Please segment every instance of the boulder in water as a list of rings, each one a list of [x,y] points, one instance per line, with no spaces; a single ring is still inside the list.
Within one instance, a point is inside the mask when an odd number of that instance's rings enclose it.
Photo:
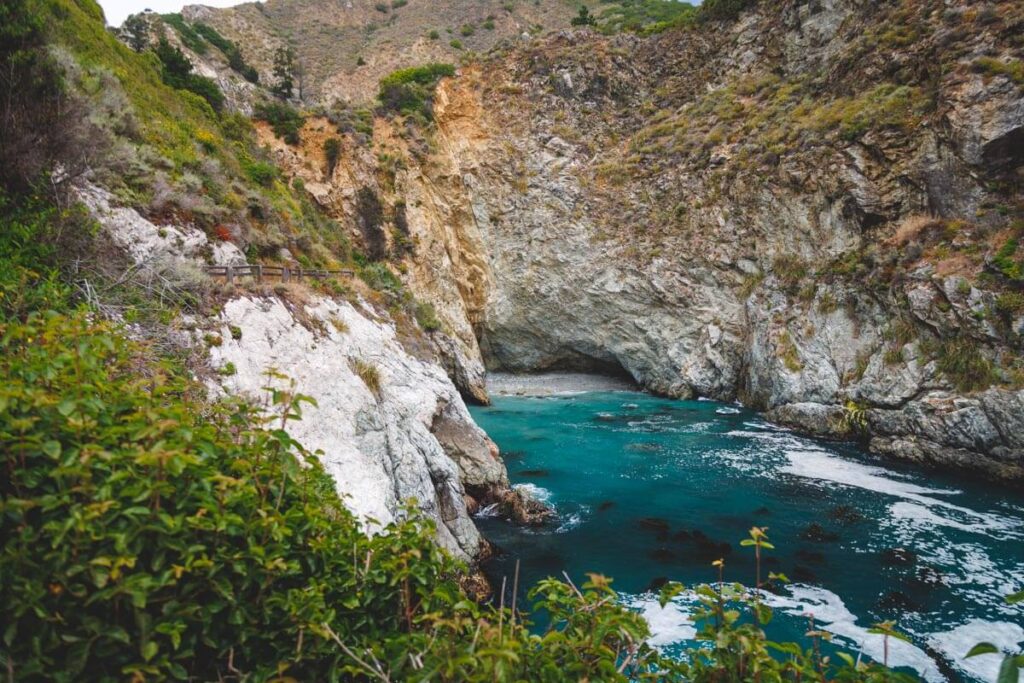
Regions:
[[[527,470],[523,470],[519,472],[520,475],[528,477],[546,477],[550,475],[550,471],[545,469],[529,469]]]
[[[608,500],[600,503],[598,507],[598,512],[604,512],[610,509],[615,506],[615,502]]]

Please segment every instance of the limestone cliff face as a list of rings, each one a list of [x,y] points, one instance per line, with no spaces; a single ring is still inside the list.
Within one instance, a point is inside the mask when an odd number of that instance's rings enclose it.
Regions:
[[[227,393],[262,398],[266,386],[284,382],[267,378],[268,370],[287,375],[299,392],[315,398],[317,404],[304,407],[301,421],[289,423],[289,432],[309,449],[319,451],[319,457],[351,509],[375,528],[395,520],[410,501],[437,523],[439,543],[464,559],[476,558],[482,541],[467,511],[465,487],[506,489],[509,483],[497,449],[473,421],[454,386],[440,367],[409,355],[398,342],[393,327],[366,306],[317,297],[299,304],[303,315],[296,316],[280,298],[239,297],[226,302],[219,319],[223,343],[210,349],[211,362],[220,369],[231,363],[235,372],[219,381]]]
[[[524,508],[529,503],[509,489],[506,471],[496,446],[474,422],[458,391],[434,356],[404,339],[387,311],[355,293],[344,300],[325,296],[300,284],[239,283],[239,288],[221,286],[219,313],[211,317],[189,316],[165,331],[163,341],[193,350],[197,371],[205,376],[214,396],[248,396],[259,406],[269,400],[268,387],[300,393],[316,401],[303,406],[302,419],[286,425],[294,438],[319,456],[349,508],[373,530],[396,520],[410,503],[436,522],[439,543],[458,557],[471,561],[483,551],[482,540],[468,512],[479,503],[499,502]],[[118,206],[111,194],[95,186],[83,186],[78,194],[115,246],[123,250],[137,278],[173,286],[214,287],[201,268],[206,263],[244,265],[246,257],[229,243],[209,244],[204,234],[190,226],[155,225],[132,209]]]

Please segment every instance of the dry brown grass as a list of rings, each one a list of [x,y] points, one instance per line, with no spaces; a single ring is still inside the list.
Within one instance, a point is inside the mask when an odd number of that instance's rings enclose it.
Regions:
[[[914,214],[906,217],[896,229],[892,236],[886,239],[884,243],[891,246],[903,246],[918,239],[922,232],[938,224],[937,220],[929,216],[921,214]]]

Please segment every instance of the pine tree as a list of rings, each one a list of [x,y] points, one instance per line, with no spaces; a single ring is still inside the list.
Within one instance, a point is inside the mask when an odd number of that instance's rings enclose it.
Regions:
[[[279,47],[275,53],[273,71],[275,82],[271,89],[274,95],[281,99],[286,100],[291,98],[293,94],[295,71],[295,53],[291,47]]]

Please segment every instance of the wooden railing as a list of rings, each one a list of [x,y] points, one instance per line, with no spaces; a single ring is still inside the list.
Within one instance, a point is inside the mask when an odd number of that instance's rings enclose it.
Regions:
[[[227,283],[233,283],[236,278],[251,277],[257,282],[261,282],[265,279],[278,278],[281,282],[300,281],[304,278],[321,279],[339,275],[349,277],[355,276],[353,270],[326,270],[304,269],[300,267],[278,266],[255,264],[253,265],[235,265],[207,266],[205,272],[212,277],[223,277]]]

